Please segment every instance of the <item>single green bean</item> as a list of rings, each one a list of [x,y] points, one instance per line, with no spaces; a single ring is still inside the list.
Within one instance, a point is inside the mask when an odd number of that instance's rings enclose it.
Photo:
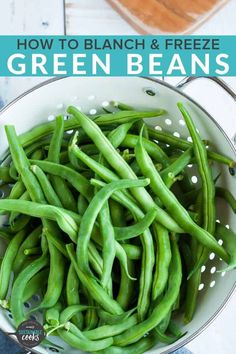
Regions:
[[[74,268],[72,263],[71,262],[67,276],[66,285],[66,294],[67,304],[70,306],[75,305],[79,305],[80,303],[79,288],[79,279]],[[80,329],[84,328],[83,327],[83,316],[80,311],[70,318],[75,325]],[[68,321],[66,320],[67,321],[62,321],[63,323]]]
[[[157,211],[156,208],[155,209],[151,209],[139,222],[131,226],[125,227],[116,227],[114,228],[115,232],[115,237],[117,241],[124,240],[125,240],[136,237],[142,234],[153,222],[156,216]]]
[[[48,264],[48,254],[44,254],[37,259],[32,262],[25,268],[20,272],[13,284],[13,286],[11,294],[11,310],[13,318],[17,327],[18,326],[26,319],[23,309],[23,302],[24,292],[27,285],[30,280]]]
[[[55,206],[63,208],[61,207],[63,207],[61,202],[51,184],[49,180],[43,171],[39,166],[35,165],[31,165],[31,169],[37,178],[40,184],[48,203]]]
[[[152,292],[152,298],[154,302],[163,292],[165,288],[168,281],[169,271],[169,267],[171,260],[171,249],[168,230],[156,223],[153,226],[154,234],[156,238],[157,248],[156,254],[157,256],[155,273],[154,274]]]
[[[7,248],[2,261],[0,272],[0,300],[4,300],[6,297],[9,286],[10,279],[11,273],[13,266],[13,264],[19,248],[26,235],[26,230],[22,230],[15,235],[10,242]]]

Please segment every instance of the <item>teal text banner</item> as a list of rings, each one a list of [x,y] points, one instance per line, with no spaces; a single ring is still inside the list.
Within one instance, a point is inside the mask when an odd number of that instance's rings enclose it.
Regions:
[[[0,36],[0,76],[62,76],[66,75],[73,76],[187,76],[236,76],[236,36]]]

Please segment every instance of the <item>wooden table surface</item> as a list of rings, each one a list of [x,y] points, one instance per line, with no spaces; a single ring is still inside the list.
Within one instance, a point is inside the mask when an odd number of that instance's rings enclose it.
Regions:
[[[37,34],[42,35],[64,34],[66,25],[66,34],[135,34],[136,32],[114,11],[110,7],[105,0],[1,0],[0,23],[0,35],[6,35],[13,34],[22,35],[26,34],[31,35]],[[236,340],[235,332],[236,324],[236,295],[234,295],[230,304],[213,324],[188,346],[195,354],[203,354],[207,352],[209,354],[235,354]],[[226,130],[231,138],[235,132],[235,124],[236,110],[235,103],[220,92],[218,88],[210,87],[205,83],[201,83],[202,90],[189,89],[191,93],[207,108]],[[220,12],[216,14],[207,22],[195,31],[195,34],[236,34],[236,23],[235,19],[236,9],[236,0],[231,0]],[[0,78],[0,106],[4,105],[20,94],[46,78],[21,78]],[[236,91],[236,78],[227,78],[227,80]],[[173,83],[179,80],[175,78],[168,78],[169,82]],[[225,108],[228,113],[226,120]],[[214,100],[210,99],[214,96]],[[66,6],[64,9],[64,2]]]

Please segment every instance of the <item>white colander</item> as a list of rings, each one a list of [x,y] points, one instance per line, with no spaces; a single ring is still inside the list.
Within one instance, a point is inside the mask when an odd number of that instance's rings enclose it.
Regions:
[[[183,138],[190,139],[186,126],[176,106],[177,102],[182,101],[188,108],[202,137],[211,141],[213,149],[236,160],[236,152],[231,142],[222,129],[206,111],[192,99],[177,89],[162,81],[140,78],[80,78],[70,77],[68,78],[50,80],[36,87],[19,98],[9,105],[1,112],[0,127],[0,156],[3,156],[7,148],[7,143],[4,131],[3,124],[14,124],[18,133],[22,133],[43,122],[54,119],[55,115],[65,112],[66,107],[71,104],[77,106],[84,112],[93,115],[100,111],[102,106],[107,106],[108,102],[112,100],[120,101],[140,109],[147,109],[163,108],[168,111],[168,116],[151,119],[147,122],[158,129],[163,129]],[[169,346],[158,346],[149,351],[149,353],[169,353],[184,345],[200,333],[220,312],[234,291],[235,285],[236,269],[227,273],[217,271],[226,265],[211,253],[207,266],[203,267],[202,282],[199,288],[199,296],[197,310],[192,322],[182,329],[188,333],[177,342]],[[225,225],[229,225],[236,232],[236,218],[225,202],[219,201],[217,218]],[[226,166],[221,165],[215,169],[214,174],[222,173],[220,180],[221,185],[232,191],[236,191],[236,177],[231,176]],[[56,343],[63,346],[65,350],[59,350],[53,347],[37,346],[36,351],[40,353],[48,353],[57,352],[69,354],[78,353],[80,351],[71,348],[55,337],[51,339]],[[14,331],[11,319],[11,314],[6,310],[0,309],[0,327],[5,333]],[[197,172],[189,165],[189,176],[195,176],[192,181],[197,183]],[[29,307],[33,305],[33,301],[24,305]],[[37,302],[37,297],[34,298],[34,306]]]

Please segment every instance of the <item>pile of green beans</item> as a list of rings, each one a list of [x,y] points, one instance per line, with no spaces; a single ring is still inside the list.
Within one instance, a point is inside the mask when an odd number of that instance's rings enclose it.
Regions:
[[[125,353],[141,354],[159,343],[171,344],[184,335],[177,326],[176,322],[191,322],[197,306],[198,290],[201,279],[201,266],[207,263],[209,254],[213,252],[226,263],[225,270],[229,271],[236,267],[236,236],[233,231],[216,222],[216,199],[223,198],[236,213],[236,200],[230,191],[215,185],[219,179],[213,175],[212,163],[223,164],[232,171],[236,164],[229,158],[207,148],[206,143],[200,136],[186,108],[179,102],[178,107],[184,118],[192,139],[192,143],[163,131],[158,131],[148,125],[148,119],[166,115],[165,110],[137,111],[124,104],[116,103],[116,111],[111,113],[107,111],[92,118],[72,107],[68,107],[68,117],[58,116],[54,121],[38,126],[18,137],[14,126],[5,126],[9,147],[6,162],[0,169],[1,186],[9,186],[9,194],[0,201],[0,212],[7,220],[0,231],[0,237],[6,246],[0,269],[0,305],[11,312],[16,327],[39,310],[43,313],[43,323],[46,333],[58,336],[72,347],[87,352],[97,352],[106,354]],[[199,175],[198,186],[192,183],[188,173],[190,164],[195,165]],[[37,294],[41,295],[37,306],[25,309],[24,304]]]

